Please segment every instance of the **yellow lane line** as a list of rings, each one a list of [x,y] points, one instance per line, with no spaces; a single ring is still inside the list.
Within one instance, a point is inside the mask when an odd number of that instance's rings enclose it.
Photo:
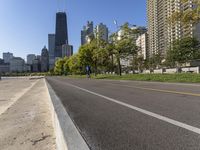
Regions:
[[[166,93],[170,93],[183,95],[192,96],[200,97],[200,94],[187,92],[176,91],[166,90],[159,89],[149,88],[135,86],[121,85],[119,86],[121,86],[133,88],[145,90],[152,91],[161,92]],[[119,85],[117,84],[111,84],[114,85]]]

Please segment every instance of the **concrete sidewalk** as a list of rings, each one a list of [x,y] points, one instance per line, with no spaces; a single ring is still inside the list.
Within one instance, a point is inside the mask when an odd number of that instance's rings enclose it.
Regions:
[[[2,115],[0,112],[0,149],[3,150],[52,150],[56,149],[55,137],[50,108],[48,97],[48,92],[46,88],[44,79],[37,80],[19,79],[21,80],[11,79],[12,80],[0,81],[0,97],[2,104],[0,108],[2,109]]]

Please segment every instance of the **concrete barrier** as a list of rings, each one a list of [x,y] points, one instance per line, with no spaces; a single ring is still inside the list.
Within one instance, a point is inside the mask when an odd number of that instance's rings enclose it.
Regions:
[[[157,74],[163,74],[163,69],[157,69],[152,71],[154,72],[152,73]]]
[[[150,74],[152,72],[149,70],[145,70],[144,69],[143,74]]]
[[[178,69],[176,68],[172,68],[170,69],[166,69],[165,73],[171,74],[178,73]]]
[[[51,107],[53,123],[54,128],[56,137],[56,144],[57,150],[89,150],[89,148],[88,146],[82,137],[71,119],[68,114],[60,100],[56,95],[54,91],[48,83],[46,80],[46,86],[49,93],[49,98]]]
[[[188,72],[191,72],[199,74],[200,70],[200,67],[189,67],[185,68],[181,68],[182,72],[186,72],[184,73]]]

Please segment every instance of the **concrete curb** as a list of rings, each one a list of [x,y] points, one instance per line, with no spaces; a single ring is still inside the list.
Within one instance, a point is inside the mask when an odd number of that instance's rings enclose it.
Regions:
[[[54,129],[55,130],[56,142],[56,146],[57,150],[89,150],[89,148],[88,146],[82,137],[71,119],[68,114],[60,100],[52,88],[46,80],[45,78],[45,80],[46,86],[49,93],[49,98],[50,102]]]

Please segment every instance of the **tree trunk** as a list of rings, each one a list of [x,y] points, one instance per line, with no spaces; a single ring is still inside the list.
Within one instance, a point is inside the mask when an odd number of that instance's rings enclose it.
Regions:
[[[94,73],[96,77],[97,75],[97,62],[95,62],[95,70]]]
[[[114,71],[114,61],[113,54],[111,56],[112,65],[111,68],[112,66],[111,70],[113,74]]]
[[[118,66],[118,72],[121,77],[122,74],[121,66],[120,59],[121,58],[117,58]]]

